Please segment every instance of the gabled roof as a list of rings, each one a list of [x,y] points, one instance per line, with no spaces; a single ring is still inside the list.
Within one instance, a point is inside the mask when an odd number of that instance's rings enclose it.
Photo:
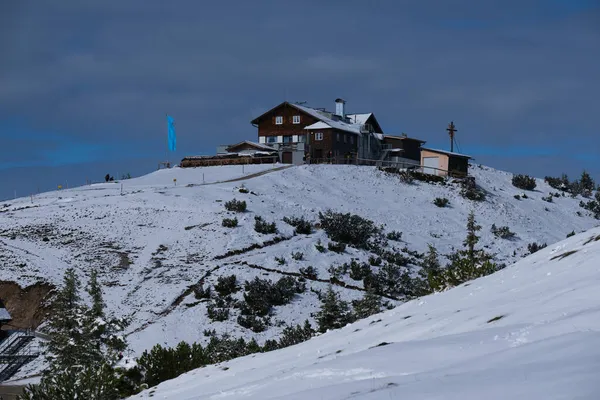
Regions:
[[[277,108],[283,105],[287,105],[296,108],[296,109],[317,119],[326,125],[315,125],[318,127],[304,128],[307,129],[336,129],[356,134],[361,134],[361,127],[364,123],[363,120],[366,122],[370,117],[375,116],[371,113],[363,114],[350,114],[347,116],[356,116],[356,124],[353,119],[350,119],[350,123],[339,120],[333,118],[332,113],[316,109],[293,103],[284,102],[264,113],[250,122],[255,125],[264,116],[270,113]]]
[[[243,141],[241,142],[227,146],[227,150],[240,146],[245,144],[260,150],[266,150],[275,151],[272,147],[258,143],[249,141]]]
[[[430,152],[448,155],[450,156],[463,158],[470,159],[473,157],[466,155],[458,153],[452,152],[436,149],[421,147],[422,150],[430,151]]]
[[[347,114],[347,116],[350,120],[351,122],[359,124],[365,124],[369,118],[374,114],[372,113],[365,113],[361,114]]]

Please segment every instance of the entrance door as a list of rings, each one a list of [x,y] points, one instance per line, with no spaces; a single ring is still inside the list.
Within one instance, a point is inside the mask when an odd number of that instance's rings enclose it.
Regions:
[[[282,155],[282,163],[285,164],[292,164],[293,162],[293,157],[292,152],[283,152]]]
[[[323,153],[322,149],[315,149],[314,154],[314,156],[315,162],[319,163],[323,162]]]
[[[437,175],[437,171],[439,168],[439,157],[424,157],[423,160],[423,172],[427,174]]]

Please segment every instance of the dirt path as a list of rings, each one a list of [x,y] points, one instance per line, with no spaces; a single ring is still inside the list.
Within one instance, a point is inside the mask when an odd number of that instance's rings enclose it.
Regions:
[[[293,165],[287,165],[285,166],[279,167],[267,170],[252,174],[242,177],[228,180],[215,182],[213,183],[209,183],[208,185],[224,183],[234,182],[246,180],[250,179],[270,173],[287,169],[295,166]]]

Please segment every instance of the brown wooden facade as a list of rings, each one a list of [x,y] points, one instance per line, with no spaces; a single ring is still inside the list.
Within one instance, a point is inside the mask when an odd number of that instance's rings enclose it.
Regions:
[[[405,136],[400,136],[384,135],[384,144],[390,145],[392,149],[402,149],[403,151],[401,157],[413,160],[420,162],[421,158],[421,146],[426,142],[421,140],[407,137]]]
[[[314,160],[321,159],[344,159],[356,157],[358,145],[358,135],[353,133],[330,128],[331,129],[321,129],[309,130],[308,140],[309,152],[310,158]],[[319,140],[320,136],[323,138]]]
[[[305,127],[320,121],[313,116],[302,111],[285,102],[274,108],[250,122],[254,125],[258,127],[258,137],[268,137],[285,136],[289,137],[295,135],[306,135]],[[277,123],[277,117],[282,117],[282,124]],[[293,118],[296,118],[296,124]]]

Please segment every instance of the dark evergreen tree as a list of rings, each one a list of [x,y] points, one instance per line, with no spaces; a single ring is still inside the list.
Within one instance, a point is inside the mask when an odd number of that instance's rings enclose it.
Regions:
[[[324,332],[330,329],[338,329],[353,321],[354,317],[350,312],[348,303],[340,299],[338,293],[334,291],[331,285],[329,285],[328,289],[324,296],[323,296],[321,308],[316,317],[318,327],[320,332]]]
[[[421,268],[419,272],[418,290],[420,295],[424,295],[445,289],[443,275],[443,271],[441,266],[436,248],[433,245],[429,244],[427,253],[421,262]]]
[[[372,315],[380,313],[382,310],[382,297],[370,290],[367,290],[364,295],[362,299],[358,300],[353,300],[352,303],[354,311],[356,318],[361,319],[366,318]]]

